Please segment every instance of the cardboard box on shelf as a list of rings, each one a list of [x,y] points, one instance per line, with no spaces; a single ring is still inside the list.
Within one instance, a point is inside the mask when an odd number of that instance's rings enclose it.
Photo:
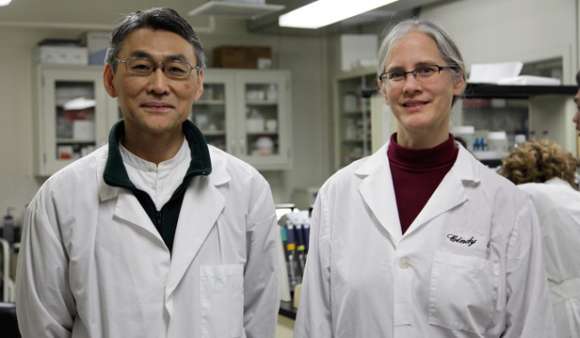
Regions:
[[[271,47],[257,46],[222,46],[214,49],[213,52],[213,67],[220,68],[232,68],[253,69],[260,68],[259,65],[263,67],[271,65],[272,55]]]

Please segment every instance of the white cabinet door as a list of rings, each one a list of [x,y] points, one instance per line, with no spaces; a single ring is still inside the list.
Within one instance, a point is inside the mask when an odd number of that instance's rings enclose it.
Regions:
[[[289,115],[291,110],[290,105],[290,73],[286,71],[237,71],[236,76],[236,88],[238,100],[236,116],[238,120],[238,142],[240,149],[238,156],[254,165],[259,169],[288,169],[291,164],[290,144],[291,126]]]
[[[223,69],[207,69],[205,74],[204,87],[204,93],[200,99],[194,103],[192,111],[192,120],[204,135],[208,143],[225,150],[235,156],[240,158],[261,170],[282,170],[291,167],[290,144],[291,127],[289,115],[291,110],[290,75],[288,71],[241,70]]]
[[[37,67],[38,80],[36,127],[36,173],[41,176],[48,176],[75,160],[85,155],[106,142],[111,119],[110,102],[102,83],[102,66],[51,66],[43,65]]]
[[[215,69],[211,69],[206,71],[204,83],[204,92],[202,96],[198,101],[194,103],[192,110],[192,120],[204,135],[208,143],[221,149],[233,153],[235,150],[236,128],[233,113],[235,109],[235,89],[234,76],[231,71]]]

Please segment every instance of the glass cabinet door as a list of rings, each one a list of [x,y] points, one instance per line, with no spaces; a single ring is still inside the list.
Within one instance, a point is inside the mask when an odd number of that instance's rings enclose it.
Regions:
[[[289,87],[290,75],[289,71],[270,71],[215,69],[206,69],[204,84],[204,92],[200,99],[193,104],[191,120],[200,129],[208,143],[246,161],[259,169],[284,169],[289,167],[289,141],[290,129],[288,115],[290,109],[290,91]]]
[[[244,88],[245,96],[245,127],[246,133],[244,142],[245,144],[246,156],[272,156],[279,155],[280,151],[279,143],[280,139],[279,134],[279,108],[278,97],[279,89],[277,83],[246,83]]]
[[[226,83],[218,83],[206,82],[204,85],[204,92],[202,96],[194,105],[192,111],[192,120],[204,135],[208,143],[223,150],[227,150],[228,138],[226,130],[227,124],[226,114],[227,110],[226,97]]]
[[[238,95],[242,101],[239,107],[240,111],[238,115],[241,119],[239,129],[240,156],[260,169],[283,169],[289,167],[289,141],[290,129],[289,116],[290,106],[289,73],[284,71],[243,72],[239,71],[237,78]]]
[[[106,94],[101,80],[102,68],[61,66],[43,66],[39,68],[40,83],[40,89],[37,124],[38,147],[39,151],[37,171],[39,175],[44,176],[50,175],[71,162],[88,154],[107,141],[109,123],[108,108],[109,100]]]
[[[56,135],[54,147],[54,155],[56,160],[72,160],[77,159],[89,153],[95,149],[96,143],[95,110],[95,83],[91,81],[63,81],[57,80],[54,84],[54,107],[55,115]]]

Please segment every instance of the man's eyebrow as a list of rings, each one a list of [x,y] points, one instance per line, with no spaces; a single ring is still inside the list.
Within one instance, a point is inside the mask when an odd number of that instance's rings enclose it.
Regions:
[[[169,55],[164,58],[165,60],[176,61],[182,61],[186,62],[188,61],[186,57],[182,54],[173,54]]]
[[[132,57],[142,58],[146,58],[153,59],[152,55],[144,51],[138,50],[137,51],[133,51],[130,55]]]
[[[142,58],[146,58],[154,60],[155,58],[150,54],[144,51],[140,50],[135,50],[137,51],[133,51],[130,55],[131,57]],[[174,61],[182,61],[187,62],[187,58],[182,54],[171,54],[169,55],[164,57],[163,60]]]

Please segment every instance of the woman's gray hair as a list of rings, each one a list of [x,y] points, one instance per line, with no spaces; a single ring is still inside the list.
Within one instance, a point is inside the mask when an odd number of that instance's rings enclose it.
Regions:
[[[461,54],[455,43],[442,28],[429,21],[416,19],[408,19],[400,22],[392,28],[383,40],[379,49],[378,56],[379,63],[377,73],[379,75],[385,71],[385,64],[388,56],[394,43],[408,33],[413,32],[420,32],[425,34],[432,38],[436,45],[442,57],[446,64],[454,69],[456,73],[460,75],[465,81],[465,65]]]

